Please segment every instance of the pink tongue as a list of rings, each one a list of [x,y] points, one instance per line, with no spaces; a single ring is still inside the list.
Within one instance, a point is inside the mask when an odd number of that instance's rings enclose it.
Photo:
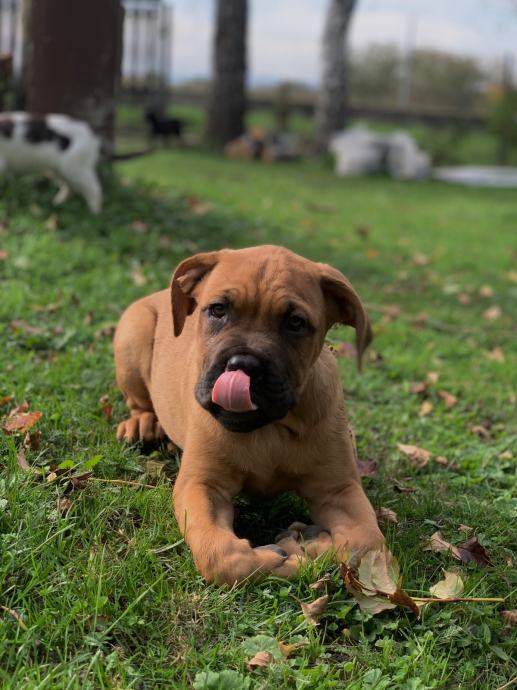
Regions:
[[[214,385],[212,392],[212,401],[228,411],[235,412],[244,412],[256,410],[257,406],[253,404],[250,395],[250,378],[247,374],[240,370],[226,371],[219,376]]]

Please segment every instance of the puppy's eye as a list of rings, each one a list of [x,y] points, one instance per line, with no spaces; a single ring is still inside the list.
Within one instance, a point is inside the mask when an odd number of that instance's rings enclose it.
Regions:
[[[214,303],[208,307],[208,313],[210,317],[217,319],[221,319],[227,315],[228,311],[228,305],[221,303]]]
[[[286,319],[285,323],[286,327],[290,332],[295,333],[305,333],[308,329],[308,323],[302,316],[295,314],[290,314]]]

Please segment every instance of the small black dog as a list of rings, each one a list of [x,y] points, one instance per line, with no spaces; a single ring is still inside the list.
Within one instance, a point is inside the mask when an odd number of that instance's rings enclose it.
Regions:
[[[161,137],[164,142],[168,141],[170,137],[174,137],[181,141],[182,141],[182,133],[186,124],[185,120],[178,118],[164,116],[156,110],[150,109],[146,111],[145,118],[149,126],[149,133],[152,139],[155,139]]]

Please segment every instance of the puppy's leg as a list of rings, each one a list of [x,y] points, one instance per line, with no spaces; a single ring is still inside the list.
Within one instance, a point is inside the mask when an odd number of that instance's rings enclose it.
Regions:
[[[164,439],[164,433],[155,414],[148,388],[152,358],[152,347],[156,322],[156,313],[145,298],[130,306],[123,314],[117,327],[114,339],[114,349],[117,384],[125,396],[130,412],[130,417],[118,425],[117,438],[131,443],[139,441],[158,441]]]
[[[181,530],[192,552],[197,568],[207,581],[230,585],[266,574],[272,574],[282,577],[289,577],[297,572],[301,560],[294,556],[290,556],[282,549],[274,544],[256,548],[252,548],[246,539],[238,539],[233,530],[233,513],[232,496],[238,492],[238,487],[232,487],[230,478],[222,476],[221,472],[208,474],[202,469],[213,466],[213,458],[205,457],[204,462],[200,462],[200,456],[193,456],[193,451],[187,444],[173,492],[175,513]]]
[[[314,478],[302,487],[301,492],[308,501],[311,517],[320,527],[321,535],[311,535],[310,546],[310,554],[314,556],[330,548],[334,550],[339,561],[347,554],[349,558],[356,561],[369,550],[382,549],[384,545],[384,538],[378,526],[374,510],[364,492],[358,477],[353,476],[329,477],[331,476]]]

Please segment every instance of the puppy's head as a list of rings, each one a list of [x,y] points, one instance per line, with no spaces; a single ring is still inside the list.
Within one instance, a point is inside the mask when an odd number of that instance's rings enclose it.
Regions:
[[[198,378],[195,393],[198,402],[230,431],[249,432],[282,418],[296,405],[312,367],[321,352],[327,330],[334,324],[339,322],[355,327],[359,362],[371,339],[370,325],[364,306],[348,280],[338,271],[324,264],[315,263],[280,247],[266,246],[233,251],[227,250],[196,255],[181,263],[174,274],[171,286],[174,334],[180,336],[187,318],[195,319],[196,338],[201,347]]]

